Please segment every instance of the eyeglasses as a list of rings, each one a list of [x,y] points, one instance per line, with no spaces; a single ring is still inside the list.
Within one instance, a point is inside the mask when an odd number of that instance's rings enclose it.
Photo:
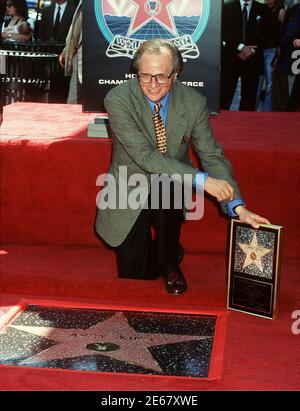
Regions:
[[[170,75],[163,74],[159,74],[153,75],[149,73],[139,73],[137,76],[140,82],[140,83],[147,84],[151,83],[153,77],[155,79],[158,84],[166,84],[168,83],[171,76],[173,75],[174,71],[175,70],[173,70]]]

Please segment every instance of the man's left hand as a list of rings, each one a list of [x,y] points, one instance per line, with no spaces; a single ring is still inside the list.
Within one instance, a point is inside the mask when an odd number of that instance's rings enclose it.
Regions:
[[[272,224],[267,219],[256,214],[246,209],[244,206],[240,205],[235,208],[235,211],[238,216],[240,221],[244,223],[250,224],[252,227],[256,229],[260,227],[260,224]]]

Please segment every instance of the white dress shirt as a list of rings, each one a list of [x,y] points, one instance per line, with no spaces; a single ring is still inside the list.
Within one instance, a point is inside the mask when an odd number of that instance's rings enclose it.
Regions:
[[[244,7],[244,3],[247,3],[248,5],[247,10],[248,18],[249,20],[249,17],[253,1],[254,0],[250,0],[247,2],[243,1],[245,0],[240,0],[241,8],[242,11]]]
[[[58,7],[60,7],[60,21],[61,21],[67,5],[67,1],[65,1],[65,2],[61,4],[57,4],[56,2],[55,6],[54,17],[53,21],[53,25],[55,24],[56,16],[58,12]]]
[[[240,0],[241,9],[242,11],[244,7],[244,3],[248,3],[247,10],[248,18],[249,20],[249,17],[253,1],[254,0],[251,0],[247,2],[243,1],[245,0]],[[238,47],[238,51],[241,51],[245,45],[246,44],[240,43]]]

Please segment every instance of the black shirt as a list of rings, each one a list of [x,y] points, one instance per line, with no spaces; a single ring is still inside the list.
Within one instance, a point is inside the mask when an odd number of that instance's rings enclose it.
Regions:
[[[6,0],[0,0],[0,21],[1,27],[4,19],[4,18],[6,7]]]
[[[266,40],[265,44],[265,48],[277,48],[279,45],[281,37],[282,24],[279,20],[278,16],[281,9],[282,8],[276,7],[272,7],[274,8],[269,9],[268,24]]]

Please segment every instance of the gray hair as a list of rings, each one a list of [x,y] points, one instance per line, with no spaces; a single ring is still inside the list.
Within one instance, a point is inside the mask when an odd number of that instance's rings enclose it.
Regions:
[[[172,56],[173,60],[173,71],[178,74],[183,70],[183,60],[180,52],[176,46],[170,41],[158,38],[159,39],[152,39],[145,42],[139,47],[134,56],[132,63],[132,68],[135,73],[139,73],[139,65],[141,57],[145,53],[153,54],[158,55],[156,54],[161,54],[164,48],[169,50]]]

